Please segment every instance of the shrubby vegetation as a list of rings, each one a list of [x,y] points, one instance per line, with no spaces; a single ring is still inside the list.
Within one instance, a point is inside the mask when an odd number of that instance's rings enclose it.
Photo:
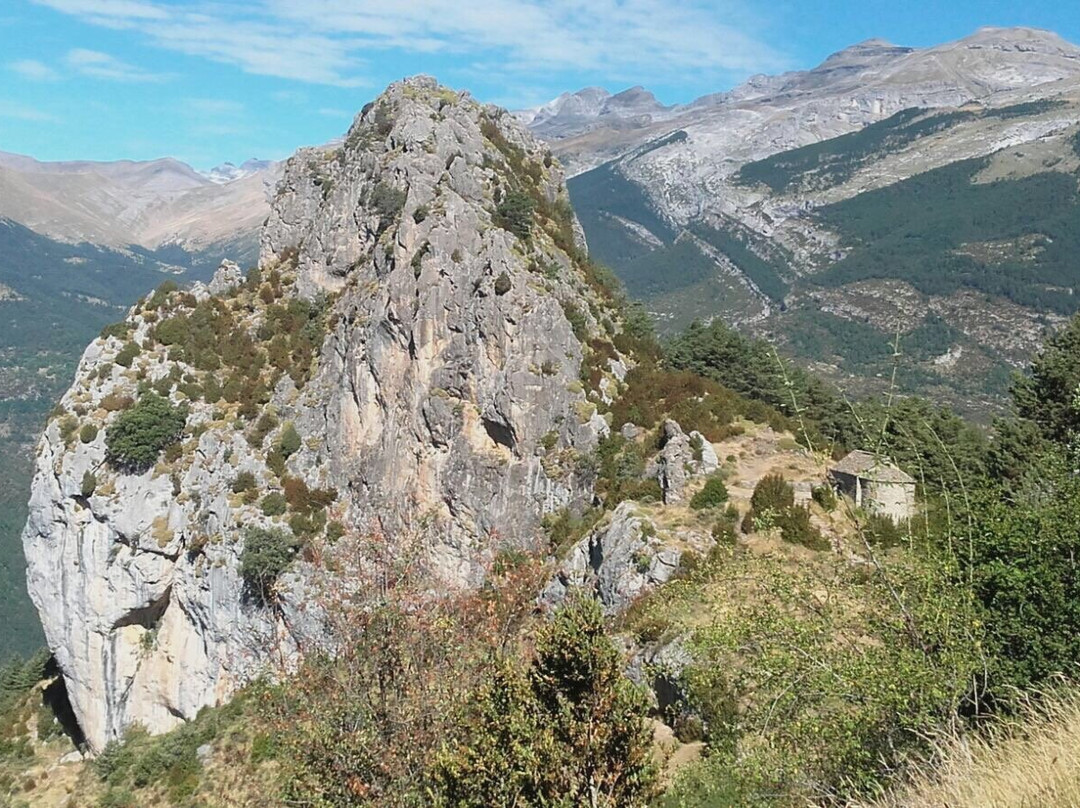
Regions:
[[[250,593],[267,603],[273,599],[274,587],[279,577],[292,563],[299,549],[300,544],[291,532],[278,528],[249,527],[243,533],[243,549],[240,556],[240,573],[248,587]],[[264,497],[264,512],[266,510]]]
[[[131,408],[121,412],[109,427],[106,433],[107,460],[117,468],[125,472],[140,473],[148,469],[156,462],[162,451],[179,440],[184,430],[187,414],[184,408],[172,405],[168,400],[154,393],[145,393]]]
[[[334,626],[343,641],[335,657],[311,657],[297,679],[270,691],[264,710],[276,738],[285,802],[305,806],[573,806],[584,805],[645,806],[657,783],[643,696],[623,676],[620,656],[609,638],[597,605],[578,600],[563,608],[550,623],[534,623],[532,594],[545,571],[528,558],[493,569],[488,587],[477,593],[448,598],[431,598],[413,550],[381,546],[375,538],[363,552],[379,559],[378,587],[361,573],[357,599],[343,609],[335,599]],[[535,645],[525,641],[535,631]]]
[[[692,496],[689,504],[692,509],[699,510],[718,507],[725,504],[728,499],[728,493],[721,476],[712,474],[706,481],[704,486]]]
[[[749,532],[779,528],[783,539],[791,543],[802,545],[815,550],[828,550],[831,546],[811,523],[808,507],[795,504],[793,487],[779,475],[771,474],[763,477],[756,485],[751,498],[751,505],[741,525],[744,532]]]

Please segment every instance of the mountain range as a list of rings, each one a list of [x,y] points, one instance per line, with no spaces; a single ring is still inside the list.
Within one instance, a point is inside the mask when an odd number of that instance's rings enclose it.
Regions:
[[[891,380],[897,334],[902,344],[898,380],[903,388],[933,395],[985,416],[1001,399],[1011,370],[1019,368],[1051,328],[1076,309],[1071,301],[1077,281],[1067,256],[1073,234],[1080,88],[1080,49],[1051,33],[1027,29],[983,29],[967,39],[928,49],[910,49],[872,39],[836,54],[811,71],[756,78],[731,91],[669,109],[642,99],[624,106],[586,90],[583,99],[564,98],[525,117],[554,137],[553,149],[571,170],[570,191],[594,256],[610,265],[667,330],[677,330],[693,320],[720,317],[748,331],[768,336],[852,392],[873,392]]]
[[[920,50],[871,39],[836,53],[811,70],[752,78],[738,87],[679,105],[666,106],[641,86],[613,94],[598,86],[564,94],[540,107],[514,115],[550,144],[570,175],[570,191],[594,256],[613,268],[634,296],[643,300],[665,330],[674,331],[697,319],[721,318],[747,331],[768,336],[854,392],[876,391],[891,374],[896,336],[909,345],[898,376],[902,385],[980,412],[1000,401],[1008,377],[1072,307],[1047,300],[1071,296],[1072,279],[1053,268],[1032,278],[1025,269],[1054,262],[1041,243],[1056,236],[1045,217],[1018,226],[1004,241],[990,228],[969,228],[964,241],[928,252],[920,269],[881,266],[887,245],[867,246],[866,234],[852,231],[847,213],[865,203],[894,205],[886,188],[903,196],[916,176],[947,196],[948,166],[967,172],[975,190],[998,195],[1031,191],[1045,203],[1077,162],[1070,138],[1080,117],[1080,49],[1047,30],[985,28],[962,40]],[[277,163],[253,160],[200,173],[178,161],[40,163],[30,158],[0,153],[0,215],[58,241],[147,250],[165,264],[212,266],[220,256],[249,263],[256,253],[256,231],[268,212],[267,192],[281,172]],[[988,191],[991,178],[1022,184]]]
[[[752,78],[739,87],[670,107],[639,86],[614,94],[597,87],[580,90],[514,116],[547,142],[568,171],[570,195],[594,258],[611,266],[667,333],[694,321],[719,318],[775,343],[853,395],[899,389],[927,394],[985,418],[1000,410],[1010,375],[1076,307],[1080,161],[1080,49],[1048,31],[987,28],[957,42],[920,50],[871,39],[840,52],[808,71]],[[81,348],[141,294],[165,280],[207,280],[223,258],[252,264],[282,165],[257,159],[200,172],[176,160],[48,163],[0,152],[0,301],[8,328],[0,333],[0,380],[5,391],[0,471],[13,497],[0,527],[5,548],[15,543],[30,471],[26,457],[53,402],[73,375]],[[21,577],[21,560],[0,555],[0,583]],[[12,647],[29,650],[38,640],[28,629]],[[28,613],[24,599],[6,609]]]
[[[30,157],[0,152],[0,218],[8,218],[51,238],[70,243],[87,242],[113,248],[136,246],[149,250],[179,249],[190,255],[225,253],[242,260],[251,260],[256,250],[256,233],[268,210],[267,195],[277,176],[278,164],[266,161],[247,161],[238,168],[228,163],[203,174],[172,157],[149,161],[89,162],[40,162]]]

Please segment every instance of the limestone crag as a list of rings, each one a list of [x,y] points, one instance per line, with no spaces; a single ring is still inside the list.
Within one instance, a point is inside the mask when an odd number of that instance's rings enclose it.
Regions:
[[[96,751],[136,721],[157,732],[194,716],[270,665],[289,665],[323,630],[314,582],[321,553],[304,552],[276,584],[269,602],[254,596],[240,569],[246,528],[286,529],[303,547],[327,547],[343,533],[379,533],[389,542],[420,536],[446,587],[474,585],[501,547],[535,547],[543,514],[591,500],[591,480],[576,469],[608,428],[579,378],[587,344],[617,331],[619,318],[583,261],[558,164],[511,116],[419,77],[393,85],[356,119],[341,147],[300,151],[287,165],[262,236],[259,268],[244,279],[233,265],[223,267],[208,288],[156,292],[85,351],[74,382],[40,442],[24,543],[30,589],[83,731]],[[187,413],[183,438],[143,472],[125,471],[107,459],[107,433],[125,411],[150,394],[163,396]]]
[[[620,504],[606,521],[571,548],[559,571],[542,593],[540,601],[552,608],[565,599],[571,591],[585,591],[595,596],[607,613],[614,614],[624,610],[637,596],[669,580],[678,569],[681,553],[678,548],[665,545],[652,523],[635,502],[629,501]]]
[[[687,483],[693,477],[711,473],[717,470],[719,463],[712,445],[700,433],[695,431],[687,435],[676,421],[668,419],[663,426],[663,445],[652,469],[660,485],[665,504],[679,503],[683,498],[683,493]]]

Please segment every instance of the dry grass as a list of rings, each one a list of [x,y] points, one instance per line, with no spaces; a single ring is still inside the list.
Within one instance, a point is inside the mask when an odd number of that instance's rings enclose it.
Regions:
[[[940,744],[936,764],[917,771],[909,784],[877,802],[866,804],[860,808],[1075,808],[1080,805],[1080,690],[1072,689],[1052,696],[1037,710],[1033,706],[1022,720],[1001,723],[987,734],[951,739]]]

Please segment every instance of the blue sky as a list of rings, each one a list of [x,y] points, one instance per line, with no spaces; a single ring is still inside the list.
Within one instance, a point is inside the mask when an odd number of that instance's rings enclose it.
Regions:
[[[731,87],[754,73],[809,68],[844,46],[876,36],[904,45],[924,46],[962,37],[985,25],[1025,25],[1050,29],[1080,43],[1080,4],[1058,0],[970,0],[889,2],[842,0],[357,0],[1,0],[0,5],[0,150],[30,154],[41,159],[147,159],[170,154],[201,168],[252,157],[281,159],[301,145],[322,143],[344,132],[355,112],[394,78],[424,72],[486,100],[516,108],[540,104],[563,91],[598,84],[614,91],[641,83],[670,104]]]

